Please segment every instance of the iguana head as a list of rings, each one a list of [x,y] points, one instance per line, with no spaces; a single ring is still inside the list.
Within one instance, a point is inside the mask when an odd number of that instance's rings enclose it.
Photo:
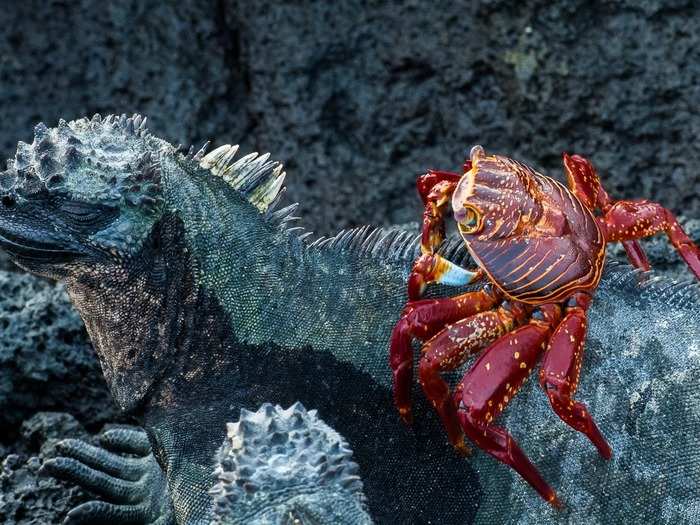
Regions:
[[[239,267],[225,258],[250,256],[244,243],[274,229],[260,218],[279,194],[284,175],[280,163],[269,161],[267,155],[250,154],[234,161],[237,146],[222,146],[206,155],[204,149],[187,153],[147,132],[142,116],[96,117],[60,123],[54,129],[38,124],[31,144],[19,142],[15,156],[0,174],[0,249],[4,249],[19,266],[33,273],[64,281],[71,299],[84,320],[115,398],[123,409],[134,408],[170,362],[177,350],[174,317],[185,308],[185,299],[213,293],[205,285],[220,282],[222,268]],[[181,314],[194,315],[194,309]]]
[[[81,119],[67,123],[61,120],[57,128],[48,128],[43,124],[36,125],[33,143],[19,142],[14,159],[8,160],[6,170],[0,173],[0,244],[19,265],[35,273],[57,278],[88,267],[122,262],[138,251],[162,212],[163,202],[160,184],[159,151],[162,146],[148,139],[144,126],[145,122],[140,116],[102,119],[97,116],[91,120]]]
[[[203,181],[214,190],[211,194],[226,193],[226,198],[238,199],[254,213],[266,211],[279,194],[284,177],[281,164],[267,160],[269,155],[250,154],[233,162],[238,146],[222,146],[205,156],[204,151],[184,153],[167,142],[149,134],[145,127],[145,119],[138,115],[102,118],[97,114],[91,119],[85,118],[69,122],[61,120],[56,128],[47,128],[42,122],[36,126],[32,144],[20,142],[14,158],[7,161],[7,169],[0,173],[0,244],[20,266],[32,272],[56,278],[100,267],[126,264],[138,255],[153,232],[154,227],[168,211],[182,215],[191,204],[206,210],[212,203],[187,195],[187,187]]]

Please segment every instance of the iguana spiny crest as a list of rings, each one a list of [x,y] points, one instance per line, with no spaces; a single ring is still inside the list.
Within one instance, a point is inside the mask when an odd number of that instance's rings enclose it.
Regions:
[[[266,402],[255,413],[242,408],[239,422],[227,424],[227,437],[216,456],[215,475],[218,481],[210,491],[214,501],[215,523],[235,524],[274,523],[371,523],[366,508],[359,468],[352,458],[352,451],[344,438],[320,419],[315,410],[307,410],[298,402],[286,409]]]
[[[36,126],[34,132],[34,141],[30,144],[19,142],[15,157],[7,161],[7,169],[0,178],[0,187],[7,196],[25,199],[42,192],[71,197],[75,200],[117,205],[121,201],[135,206],[154,207],[160,199],[160,177],[157,158],[147,146],[146,120],[139,116],[115,118],[111,115],[103,120],[96,115],[92,120],[82,119],[70,122],[60,120],[58,127],[49,129],[42,122]]]
[[[186,179],[196,179],[215,186],[215,192],[226,192],[226,186],[257,209],[267,221],[290,233],[294,242],[311,236],[302,226],[290,227],[297,204],[274,210],[284,190],[285,173],[281,163],[270,160],[270,154],[251,153],[236,159],[238,145],[223,145],[206,154],[208,143],[198,150],[191,148],[187,152],[149,133],[146,127],[146,118],[136,114],[131,117],[110,115],[104,118],[99,115],[67,122],[62,119],[54,129],[38,123],[32,144],[20,142],[14,158],[7,161],[7,170],[0,172],[0,234],[6,247],[20,265],[33,272],[56,278],[65,276],[67,267],[77,258],[91,257],[105,263],[115,258],[121,263],[139,251],[156,223],[171,206],[164,194],[166,185],[178,186]],[[325,249],[390,260],[410,261],[418,252],[417,236],[405,231],[363,227],[342,231],[332,237],[322,237],[297,245],[301,252]],[[440,250],[456,260],[467,255],[460,241],[447,242]],[[227,184],[223,187],[214,185],[213,179],[221,179]]]
[[[33,144],[19,142],[15,158],[7,161],[7,170],[0,174],[0,191],[9,196],[28,190],[68,191],[77,199],[117,203],[121,200],[132,205],[150,207],[161,201],[159,155],[179,153],[182,161],[190,161],[190,168],[198,166],[224,179],[230,186],[249,197],[250,202],[264,212],[279,195],[285,176],[281,162],[269,161],[270,154],[251,153],[235,161],[238,145],[224,145],[205,155],[208,142],[196,153],[192,147],[185,156],[177,149],[151,136],[146,127],[147,119],[136,114],[131,117],[110,115],[102,119],[99,114],[90,119],[85,118],[69,122],[60,119],[58,127],[49,129],[42,123],[35,126]]]

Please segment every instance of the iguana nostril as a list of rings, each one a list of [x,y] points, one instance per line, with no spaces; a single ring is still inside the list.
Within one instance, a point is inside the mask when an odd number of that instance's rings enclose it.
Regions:
[[[13,208],[16,202],[14,198],[10,196],[3,196],[1,200],[2,201],[2,205],[7,208]]]

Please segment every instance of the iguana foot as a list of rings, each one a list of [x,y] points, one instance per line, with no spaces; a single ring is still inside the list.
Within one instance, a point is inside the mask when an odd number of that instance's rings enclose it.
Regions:
[[[107,431],[100,436],[101,447],[97,447],[80,440],[68,439],[62,441],[56,446],[61,456],[46,461],[41,468],[41,472],[62,480],[74,483],[102,498],[84,503],[71,510],[63,523],[73,525],[91,523],[155,525],[169,525],[174,524],[164,476],[153,455],[145,431],[118,427]]]

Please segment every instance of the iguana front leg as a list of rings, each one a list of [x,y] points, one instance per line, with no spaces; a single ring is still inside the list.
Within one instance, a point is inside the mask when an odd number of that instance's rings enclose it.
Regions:
[[[175,523],[170,500],[167,493],[165,476],[152,454],[150,444],[144,430],[119,428],[106,431],[100,437],[101,447],[97,447],[80,440],[72,439],[63,440],[57,445],[60,456],[46,461],[42,467],[43,472],[60,479],[74,483],[102,498],[84,503],[69,512],[64,523],[72,525],[94,523],[155,525],[171,525]]]

